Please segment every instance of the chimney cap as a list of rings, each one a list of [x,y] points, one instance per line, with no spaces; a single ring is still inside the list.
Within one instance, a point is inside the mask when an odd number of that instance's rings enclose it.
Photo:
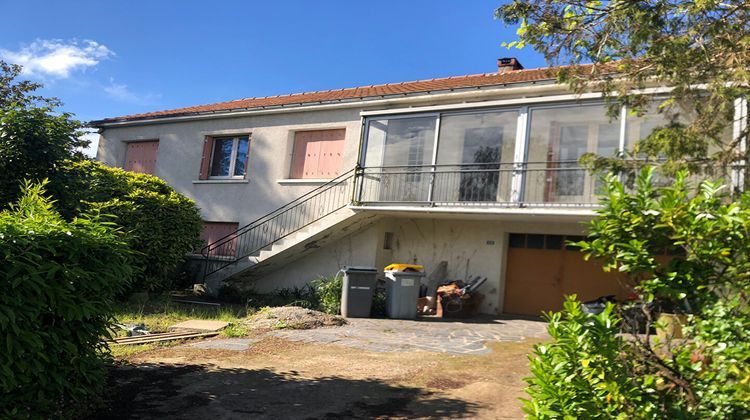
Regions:
[[[498,72],[502,72],[514,70],[520,70],[524,68],[520,62],[514,57],[506,57],[504,58],[499,58],[497,61],[498,68]]]

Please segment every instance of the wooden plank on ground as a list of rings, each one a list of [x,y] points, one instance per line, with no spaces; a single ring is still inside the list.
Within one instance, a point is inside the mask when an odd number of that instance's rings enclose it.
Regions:
[[[170,326],[169,329],[170,331],[175,330],[183,330],[206,331],[218,331],[228,326],[229,323],[225,321],[207,320],[189,320]]]
[[[194,332],[180,332],[162,333],[120,338],[113,340],[114,344],[132,345],[135,344],[144,344],[167,341],[198,338],[210,337],[218,335],[218,332]]]

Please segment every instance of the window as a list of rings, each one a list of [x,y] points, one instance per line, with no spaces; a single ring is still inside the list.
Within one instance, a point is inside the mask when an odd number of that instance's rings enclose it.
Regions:
[[[248,166],[248,156],[250,136],[246,135],[245,136],[219,137],[206,137],[204,140],[203,152],[199,175],[199,179],[204,180],[211,178],[216,179],[241,179],[245,177]]]
[[[510,111],[491,111],[441,116],[437,162],[441,167],[442,172],[436,175],[436,187],[433,196],[439,201],[482,202],[497,200],[500,187],[507,191],[510,179],[505,173],[501,173],[501,163],[509,163],[513,161],[515,135],[518,113],[515,109]],[[445,172],[445,165],[456,165],[456,168],[449,168],[449,170],[458,172],[458,176]]]
[[[154,174],[159,142],[158,140],[153,140],[149,141],[136,141],[127,143],[127,148],[124,169],[127,171],[149,174]]]
[[[524,198],[530,202],[576,202],[593,199],[596,188],[596,178],[589,175],[578,165],[578,161],[585,153],[595,153],[606,156],[612,156],[618,151],[619,145],[620,121],[611,118],[607,115],[605,106],[601,104],[591,105],[577,105],[532,109],[528,148],[529,169],[525,185]]]
[[[249,140],[247,136],[239,137],[215,138],[213,142],[213,148],[210,171],[210,177],[221,178],[244,178],[247,168],[247,164]]]
[[[428,197],[430,177],[423,173],[432,170],[424,165],[432,164],[437,116],[412,117],[373,120],[369,122],[365,158],[366,167],[379,168],[377,177],[371,179],[379,188],[373,188],[372,193],[377,195],[377,201],[406,201],[419,202],[426,201]]]
[[[345,142],[345,129],[333,129],[331,130],[299,131],[295,135],[291,174],[291,178],[302,179],[329,179],[337,177],[340,173],[342,165],[342,159]]]

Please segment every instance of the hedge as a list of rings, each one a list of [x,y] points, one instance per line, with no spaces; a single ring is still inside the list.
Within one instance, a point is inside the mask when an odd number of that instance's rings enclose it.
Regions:
[[[54,182],[54,196],[59,199],[57,206],[66,217],[70,218],[83,213],[98,212],[115,216],[113,221],[127,231],[127,242],[133,250],[139,253],[136,276],[129,290],[167,290],[173,283],[177,269],[187,253],[196,249],[200,245],[199,237],[202,227],[202,220],[194,201],[174,191],[166,182],[152,175],[132,173],[91,161],[69,162]]]
[[[93,218],[78,218],[68,223],[54,210],[51,201],[43,197],[43,185],[30,186],[26,184],[18,204],[0,214],[0,284],[3,291],[0,295],[0,336],[2,340],[0,351],[0,418],[35,418],[68,417],[79,404],[86,404],[103,389],[105,378],[105,364],[103,358],[106,348],[101,339],[108,337],[113,320],[111,316],[113,300],[133,274],[132,255],[121,235],[109,224]]]

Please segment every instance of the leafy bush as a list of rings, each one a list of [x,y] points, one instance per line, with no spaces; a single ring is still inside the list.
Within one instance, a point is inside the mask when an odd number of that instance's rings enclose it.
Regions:
[[[27,184],[17,205],[10,210],[0,213],[0,280],[3,292],[0,296],[0,336],[4,337],[0,356],[0,418],[28,417],[37,418],[63,417],[78,404],[88,402],[104,387],[105,369],[102,356],[107,347],[101,340],[109,335],[113,298],[132,275],[131,255],[126,244],[110,224],[91,218],[78,218],[69,223],[54,211],[51,202],[44,197],[42,185],[31,186]]]
[[[646,384],[640,382],[639,377],[633,375],[633,367],[623,352],[627,347],[626,343],[616,335],[619,331],[619,317],[613,312],[614,306],[609,302],[604,311],[597,315],[588,314],[583,311],[579,302],[573,297],[568,297],[561,312],[548,314],[548,330],[553,342],[536,345],[530,360],[531,377],[525,379],[530,386],[525,391],[531,396],[531,400],[524,400],[524,410],[531,418],[544,419],[567,418],[590,418],[597,417],[608,418],[651,417],[655,409]]]
[[[614,338],[617,323],[608,315],[604,318],[581,315],[575,303],[568,301],[564,313],[550,317],[551,346],[537,348],[537,361],[532,360],[531,401],[526,404],[532,415],[545,418],[558,415],[615,417],[618,411],[638,417],[667,418],[749,418],[750,411],[750,276],[750,191],[733,197],[721,182],[704,181],[695,188],[688,183],[688,173],[680,171],[668,186],[656,187],[653,180],[653,168],[647,167],[637,177],[634,190],[630,191],[613,175],[608,176],[599,216],[590,223],[588,240],[577,243],[587,258],[595,258],[603,262],[605,270],[616,270],[630,276],[642,301],[649,307],[656,303],[678,313],[687,308],[686,324],[682,326],[684,337],[660,340],[637,331],[626,341]],[[596,379],[585,371],[597,361],[600,381],[593,388],[575,378]],[[656,314],[646,312],[649,327],[658,326]],[[667,261],[663,256],[665,250],[671,256]],[[601,405],[604,396],[608,405]]]
[[[127,231],[127,242],[133,250],[139,252],[137,275],[129,290],[165,290],[171,286],[177,268],[186,254],[198,246],[202,223],[199,212],[193,201],[176,192],[164,181],[154,176],[129,172],[91,161],[69,162],[54,181],[53,195],[60,198],[57,206],[65,217],[71,218],[79,214],[94,212],[116,216],[113,221]]]
[[[277,290],[272,293],[260,293],[250,290],[243,291],[231,285],[223,285],[219,290],[219,299],[228,302],[243,304],[249,308],[260,309],[266,307],[295,306],[310,309],[318,309],[319,305],[318,298],[315,290],[312,286],[308,285],[301,287],[282,288]]]
[[[343,287],[343,278],[338,275],[333,275],[335,276],[321,277],[311,283],[316,292],[319,303],[319,309],[323,312],[335,315],[340,314],[342,289]]]

